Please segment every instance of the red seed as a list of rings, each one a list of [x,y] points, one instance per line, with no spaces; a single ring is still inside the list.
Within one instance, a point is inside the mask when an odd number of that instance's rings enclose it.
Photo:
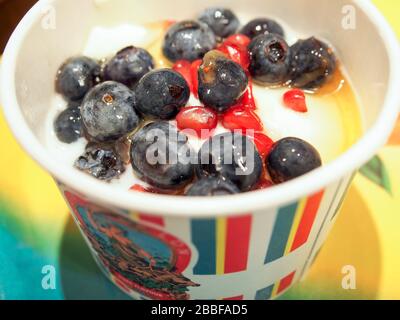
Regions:
[[[255,188],[255,190],[260,190],[269,188],[273,186],[275,184],[269,180],[265,178],[262,178]]]
[[[304,113],[308,111],[308,109],[306,103],[306,99],[305,95],[303,91],[299,89],[293,89],[288,91],[284,94],[283,99],[285,106],[295,111]]]
[[[193,86],[191,70],[191,63],[188,61],[184,60],[180,60],[176,62],[173,67],[173,70],[179,73],[184,77],[188,84],[191,91],[192,93],[193,91]]]
[[[255,135],[248,135],[248,136],[254,143],[262,158],[265,159],[270,152],[274,144],[274,141],[266,135],[262,133],[258,132],[257,132],[253,134]]]
[[[213,130],[217,127],[218,121],[218,117],[215,111],[211,109],[203,107],[194,106],[192,107],[186,107],[182,109],[176,117],[177,125],[180,130],[190,129],[194,131],[199,138],[205,139],[209,137],[213,134]]]
[[[249,79],[249,83],[248,87],[242,96],[239,100],[237,104],[232,107],[242,107],[247,108],[251,110],[256,110],[257,108],[255,100],[253,93],[253,87],[250,77]]]
[[[146,192],[146,188],[140,185],[136,184],[134,185],[130,188],[130,190],[135,191]]]
[[[225,41],[216,49],[225,54],[232,60],[237,63],[241,65],[243,69],[247,71],[250,64],[250,57],[247,48],[238,44],[227,41]]]
[[[192,62],[190,70],[192,82],[192,91],[196,98],[198,98],[198,71],[202,62],[202,60],[200,59],[198,60],[194,60],[196,61]]]
[[[242,106],[237,106],[228,110],[223,116],[222,120],[222,124],[226,129],[235,130],[246,130],[263,131],[263,126],[261,120],[256,113],[249,109]]]
[[[248,37],[242,34],[235,34],[230,36],[225,40],[225,41],[239,45],[247,48],[251,41],[252,40]]]
[[[160,189],[153,187],[145,187],[141,185],[137,184],[135,184],[128,190],[140,192],[157,194],[162,195],[183,195],[184,191],[184,189],[176,190],[172,190]]]
[[[257,109],[253,93],[253,85],[250,79],[249,78],[249,83],[248,87],[243,96],[241,101],[244,106],[253,110]]]
[[[164,28],[167,29],[177,22],[176,20],[168,19],[170,20],[165,20],[164,23]]]
[[[272,182],[265,164],[265,160],[264,163],[262,174],[260,179],[258,183],[254,188],[253,190],[260,190],[269,188],[275,185],[274,184],[273,182]]]
[[[134,191],[150,193],[159,193],[154,189],[150,188],[142,186],[143,185],[136,184],[134,185],[130,188],[130,190]]]

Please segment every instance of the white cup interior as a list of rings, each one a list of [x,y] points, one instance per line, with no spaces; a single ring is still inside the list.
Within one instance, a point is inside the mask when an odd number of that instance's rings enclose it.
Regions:
[[[388,41],[393,41],[394,37],[389,40],[382,35],[382,30],[388,31],[387,25],[381,26],[383,19],[376,21],[370,16],[374,9],[364,1],[334,0],[295,0],[246,0],[195,1],[183,0],[168,1],[152,0],[66,0],[45,1],[41,0],[36,8],[35,14],[30,13],[30,26],[20,26],[20,45],[17,52],[8,52],[8,55],[16,55],[15,66],[14,74],[15,93],[6,93],[15,95],[25,121],[40,143],[44,143],[44,122],[55,93],[54,80],[57,69],[66,58],[81,53],[92,27],[100,25],[106,26],[129,22],[137,24],[168,19],[184,19],[193,18],[206,7],[216,5],[226,6],[246,17],[273,17],[285,22],[290,28],[301,34],[320,37],[332,43],[347,71],[359,100],[364,120],[364,126],[368,130],[373,128],[387,101],[390,82],[393,77],[393,62],[388,52]],[[342,22],[346,13],[351,13],[352,7],[355,11],[356,27],[350,30],[343,28]],[[44,28],[50,9],[56,16],[56,29]],[[374,132],[375,146],[383,143],[390,129],[385,132]],[[341,164],[337,164],[337,169],[341,170],[348,165],[347,171],[354,170],[357,164],[350,164],[347,158],[347,164],[344,159]],[[327,183],[329,179],[317,179],[317,171],[308,182],[314,182],[317,189],[319,181]],[[302,193],[299,183],[293,195]],[[283,187],[277,187],[276,194],[284,192]],[[361,147],[354,152],[353,157],[362,152]],[[364,154],[372,153],[376,150],[370,150]],[[283,195],[274,199],[284,199]],[[368,145],[365,140],[364,148]],[[331,173],[330,180],[334,178]]]

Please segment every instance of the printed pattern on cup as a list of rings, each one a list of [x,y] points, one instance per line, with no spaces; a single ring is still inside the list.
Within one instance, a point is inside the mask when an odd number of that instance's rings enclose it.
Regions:
[[[263,289],[258,290],[255,297],[255,300],[268,300],[273,298],[281,294],[291,286],[294,280],[294,278],[296,274],[296,272],[294,271],[285,277],[275,283]]]
[[[286,291],[292,284],[294,281],[294,277],[295,279],[296,272],[294,271],[286,276],[275,283],[265,288],[261,289],[256,292],[255,300],[269,300],[274,298],[280,295]],[[233,300],[244,300],[244,295],[234,297],[226,298],[221,299],[226,301]]]
[[[270,263],[290,253],[299,248],[307,242],[310,233],[323,197],[325,191],[321,191],[307,198],[279,209],[278,212],[265,258],[265,264]]]
[[[196,275],[211,275],[226,274],[243,271],[247,270],[252,222],[252,215],[244,215],[246,216],[212,219],[194,219],[191,223],[191,227],[192,241],[199,254],[199,258],[193,272]],[[264,263],[268,264],[290,253],[302,246],[307,241],[323,197],[325,191],[321,191],[314,195],[293,204],[284,207],[278,210],[266,253]]]
[[[89,245],[94,253],[95,259],[109,278],[119,287],[135,299],[200,299],[219,300],[272,299],[281,295],[303,276],[331,226],[339,204],[352,177],[342,180],[306,198],[285,206],[242,215],[200,219],[200,218],[161,216],[128,211],[121,208],[104,209],[77,195],[66,186],[60,186]]]
[[[249,251],[252,217],[251,215],[238,217],[211,219],[195,219],[191,221],[191,226],[192,242],[196,248],[199,254],[199,258],[192,272],[196,275],[211,275],[226,274],[243,271],[247,269],[247,263]]]
[[[73,210],[80,227],[96,254],[97,259],[116,284],[127,292],[137,291],[153,299],[189,299],[188,287],[199,285],[182,275],[190,260],[191,252],[188,246],[177,238],[159,229],[139,224],[128,218],[118,214],[106,212],[102,209],[89,206],[87,202],[68,192],[64,192]]]

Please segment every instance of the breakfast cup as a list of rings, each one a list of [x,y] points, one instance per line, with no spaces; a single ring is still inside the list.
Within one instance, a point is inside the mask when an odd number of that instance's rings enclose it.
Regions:
[[[53,176],[59,187],[79,228],[100,268],[121,289],[135,299],[271,299],[276,298],[305,276],[334,223],[354,174],[387,140],[398,114],[400,103],[400,52],[397,39],[384,19],[369,1],[344,0],[330,1],[299,0],[263,1],[254,0],[204,1],[176,0],[173,5],[164,1],[108,0],[40,0],[24,17],[11,37],[3,56],[1,75],[1,98],[6,119],[16,138],[29,155]],[[341,61],[345,66],[360,103],[365,132],[354,145],[332,162],[299,178],[271,188],[227,197],[199,198],[160,195],[118,190],[54,159],[45,145],[44,123],[54,96],[54,77],[59,66],[66,58],[81,53],[90,31],[95,26],[109,26],[120,23],[143,23],[168,19],[185,19],[193,16],[207,6],[225,5],[237,12],[252,16],[266,15],[286,21],[302,34],[319,36],[334,44]],[[354,20],[354,25],[348,22],[349,14]]]

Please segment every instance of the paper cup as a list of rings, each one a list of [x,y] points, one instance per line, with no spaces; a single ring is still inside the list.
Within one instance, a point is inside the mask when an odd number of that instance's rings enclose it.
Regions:
[[[399,104],[400,71],[398,42],[386,22],[369,1],[317,1],[312,0],[290,1],[225,1],[226,6],[250,16],[273,16],[289,22],[292,27],[305,34],[320,36],[334,44],[342,61],[346,67],[360,100],[367,132],[353,147],[333,162],[298,179],[266,190],[226,197],[192,199],[184,197],[164,196],[117,190],[55,160],[43,144],[43,123],[54,95],[54,76],[58,67],[66,58],[80,53],[92,26],[132,21],[138,23],[161,20],[168,18],[179,19],[190,17],[217,2],[180,0],[170,3],[155,0],[139,1],[124,0],[106,1],[59,0],[55,1],[40,1],[23,19],[11,38],[4,55],[1,78],[2,85],[1,92],[5,115],[17,139],[28,153],[52,175],[57,182],[96,260],[109,278],[123,290],[136,299],[269,299],[279,296],[305,275],[318,252],[334,222],[354,172],[384,144],[397,118]],[[355,29],[346,23],[346,14],[353,14],[356,19]]]

